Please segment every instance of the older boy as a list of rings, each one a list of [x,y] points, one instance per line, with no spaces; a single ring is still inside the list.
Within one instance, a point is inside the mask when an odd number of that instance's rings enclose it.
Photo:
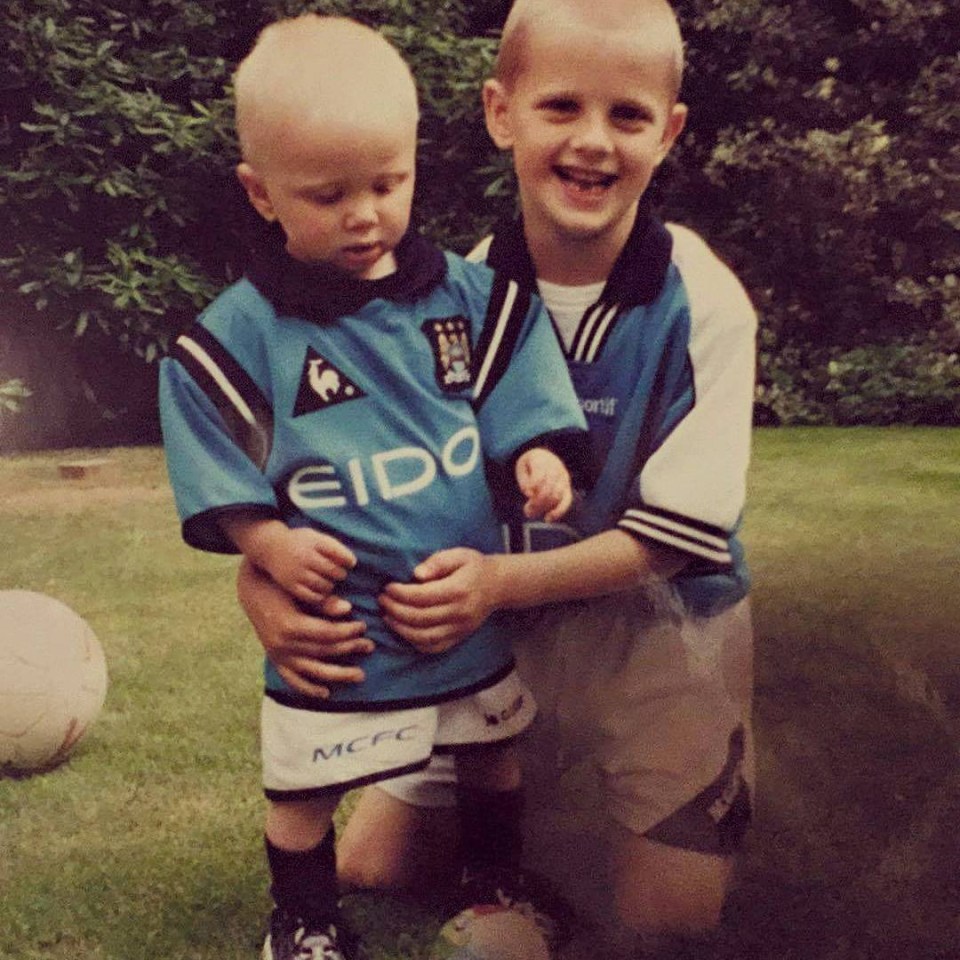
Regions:
[[[302,603],[321,601],[332,581],[367,617],[367,635],[376,645],[365,661],[365,682],[339,686],[325,700],[299,694],[268,663],[261,726],[267,811],[266,842],[275,905],[264,950],[266,960],[348,959],[353,951],[338,914],[332,814],[345,789],[426,766],[434,749],[455,750],[464,825],[478,839],[463,851],[476,870],[514,865],[519,856],[519,765],[511,740],[531,722],[534,703],[514,672],[509,639],[493,620],[441,655],[425,657],[391,631],[377,611],[376,597],[388,581],[409,578],[416,562],[439,547],[468,542],[484,553],[502,546],[484,459],[512,470],[529,516],[558,517],[571,503],[570,478],[561,460],[544,445],[572,455],[584,422],[572,390],[538,388],[544,368],[563,378],[563,361],[547,320],[513,282],[498,283],[489,270],[441,253],[409,231],[418,115],[414,82],[398,53],[374,31],[346,19],[307,15],[268,26],[236,73],[237,124],[244,159],[236,171],[252,205],[274,232],[262,242],[247,276],[220,295],[161,365],[161,408],[169,468],[187,543],[205,550],[238,552]]]
[[[536,282],[553,316],[595,445],[601,477],[574,521],[584,539],[543,553],[482,558],[468,549],[443,552],[416,568],[417,585],[390,584],[381,602],[391,625],[412,643],[439,650],[497,609],[517,609],[564,600],[599,598],[548,612],[519,653],[541,702],[540,737],[528,752],[536,772],[527,823],[533,861],[548,866],[580,903],[592,898],[599,914],[609,899],[623,924],[644,934],[705,931],[716,925],[749,814],[751,644],[746,573],[736,531],[744,499],[751,419],[755,315],[737,280],[690,230],[660,225],[641,204],[651,176],[683,128],[686,110],[678,101],[683,49],[674,14],[664,0],[517,0],[504,29],[496,76],[483,89],[488,128],[497,145],[513,152],[524,220],[499,228],[485,250],[487,261],[522,282]],[[364,794],[341,844],[341,874],[353,883],[403,883],[416,879],[417,861],[407,858],[449,802],[451,774],[439,766]],[[272,656],[294,669],[307,664],[306,647],[287,643],[282,633],[324,636],[327,626],[311,627],[284,614],[276,599],[250,580],[241,582],[247,608]],[[598,797],[611,818],[611,880],[585,866],[599,832]],[[554,809],[557,790],[581,796],[581,812],[571,817]],[[528,526],[522,535],[532,547],[555,544],[555,531]],[[408,848],[381,841],[412,836]],[[316,662],[307,676],[330,677]]]

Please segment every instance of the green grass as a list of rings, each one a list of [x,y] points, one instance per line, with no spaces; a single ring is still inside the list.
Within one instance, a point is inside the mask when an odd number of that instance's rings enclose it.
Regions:
[[[795,429],[758,432],[745,534],[754,575],[757,630],[757,725],[760,785],[757,820],[723,932],[696,955],[711,960],[820,960],[954,957],[960,930],[957,821],[960,816],[960,667],[954,654],[960,617],[960,431]],[[96,479],[62,481],[55,468],[69,453],[0,458],[0,589],[29,588],[61,598],[91,622],[109,658],[110,688],[102,715],[71,761],[52,773],[24,780],[0,780],[0,959],[5,960],[232,960],[257,956],[268,902],[261,844],[261,806],[257,749],[259,647],[234,600],[232,559],[201,555],[182,546],[158,449],[107,451],[112,463]],[[425,910],[398,913],[394,905],[368,908],[373,960],[421,957],[432,918]]]

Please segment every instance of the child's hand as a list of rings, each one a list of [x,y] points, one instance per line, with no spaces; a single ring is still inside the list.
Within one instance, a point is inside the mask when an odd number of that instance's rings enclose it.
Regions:
[[[520,456],[516,463],[516,478],[520,491],[525,497],[524,516],[530,519],[542,517],[548,522],[559,520],[568,512],[573,500],[570,475],[562,461],[553,453],[543,448],[533,448]]]
[[[385,622],[398,634],[423,653],[436,654],[449,650],[475,631],[498,606],[497,593],[496,559],[468,548],[453,548],[434,553],[414,569],[416,583],[389,583],[378,598]]]
[[[354,555],[336,539],[311,528],[283,529],[282,535],[271,536],[268,542],[262,543],[256,561],[275,581],[297,600],[310,604],[322,604],[331,593],[338,582],[343,581],[356,562]]]

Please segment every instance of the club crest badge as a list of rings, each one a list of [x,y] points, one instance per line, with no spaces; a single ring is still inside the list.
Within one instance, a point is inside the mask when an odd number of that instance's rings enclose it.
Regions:
[[[298,393],[293,413],[294,418],[365,396],[364,392],[341,371],[314,350],[308,347]]]
[[[429,340],[434,354],[436,379],[442,390],[450,392],[459,391],[473,384],[472,356],[469,332],[469,322],[462,315],[444,318],[430,319],[420,327]]]

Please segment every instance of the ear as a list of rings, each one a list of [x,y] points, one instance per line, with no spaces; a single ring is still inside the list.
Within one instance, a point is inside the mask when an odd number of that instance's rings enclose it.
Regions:
[[[505,149],[512,147],[514,139],[509,109],[509,94],[502,83],[494,79],[489,79],[483,84],[482,95],[486,125],[489,135],[498,148]]]
[[[663,161],[669,153],[678,137],[684,129],[688,113],[687,105],[680,103],[676,103],[672,107],[664,128],[659,149],[657,164]]]
[[[241,162],[236,168],[236,174],[246,193],[251,204],[263,218],[269,222],[275,222],[277,217],[265,185],[261,177],[249,163]]]

